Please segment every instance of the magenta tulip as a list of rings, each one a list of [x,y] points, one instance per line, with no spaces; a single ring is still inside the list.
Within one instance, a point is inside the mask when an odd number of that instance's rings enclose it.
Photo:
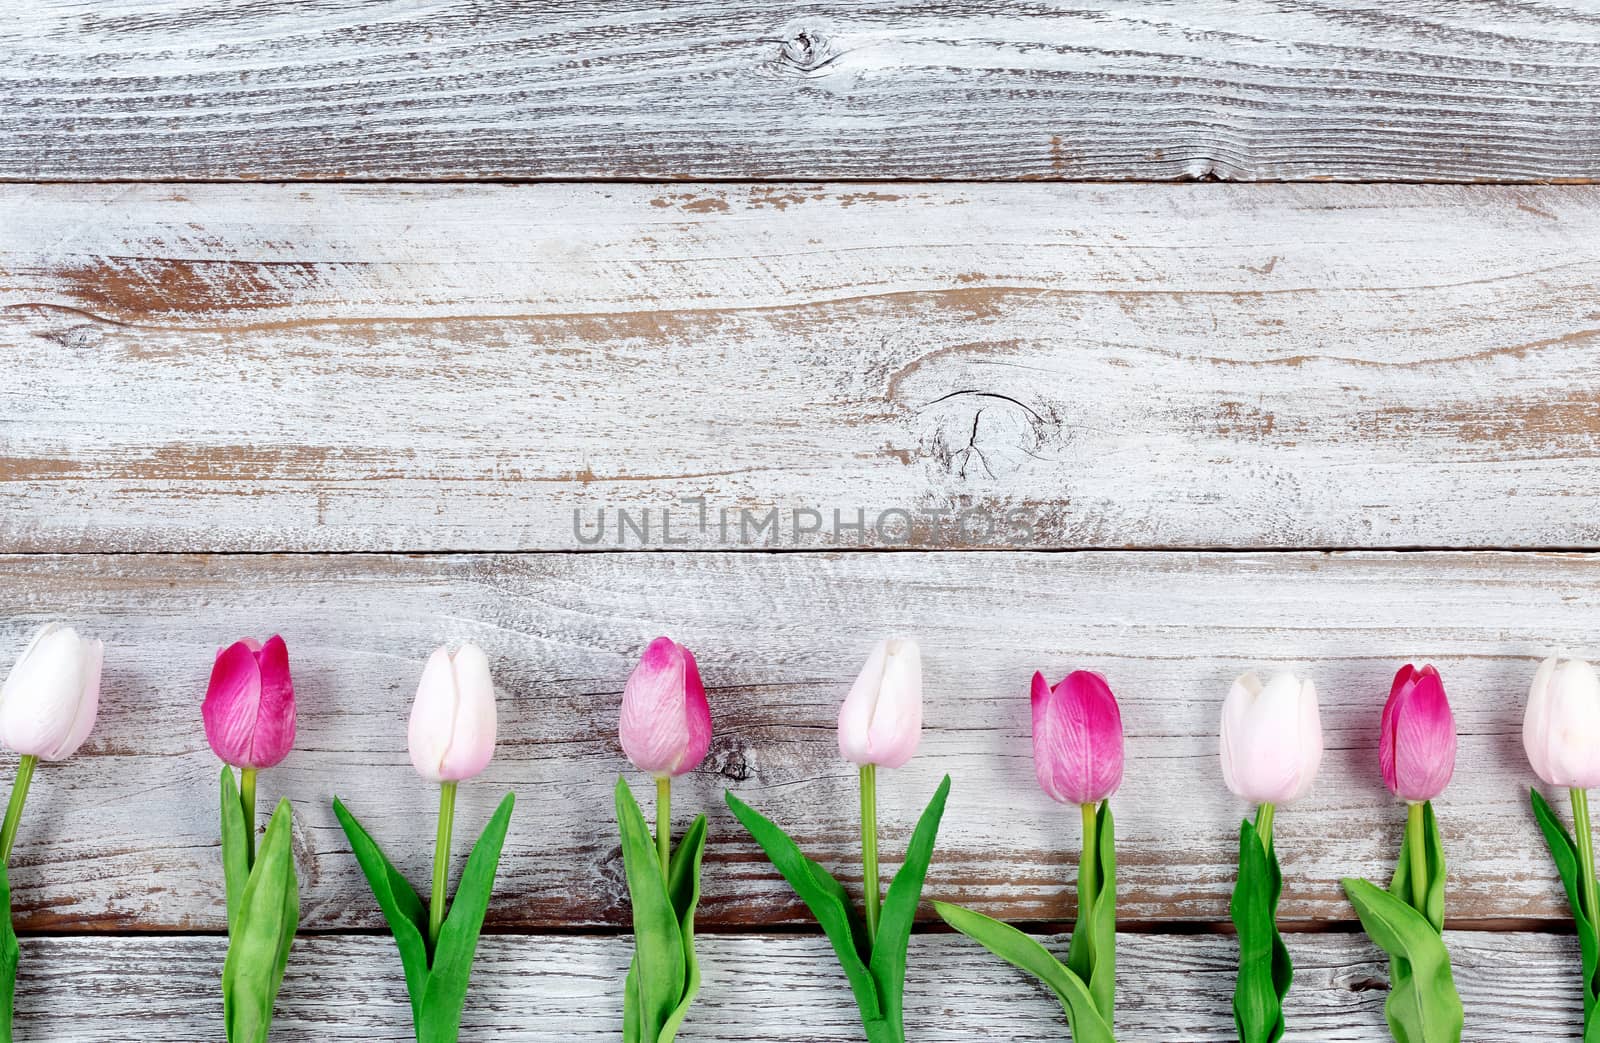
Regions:
[[[1453,774],[1457,744],[1457,735],[1451,709],[1439,674],[1430,664],[1418,669],[1408,663],[1398,671],[1382,714],[1380,764],[1385,784],[1396,795],[1412,803],[1432,800],[1442,792]]]
[[[688,649],[666,637],[659,637],[650,644],[625,684],[618,730],[623,751],[638,768],[664,779],[695,770],[708,753],[712,729],[709,708],[695,658]]]
[[[1096,804],[1110,796],[1121,782],[1124,762],[1123,734],[1119,706],[1104,678],[1096,673],[1081,670],[1073,672],[1052,688],[1040,672],[1033,676],[1031,696],[1035,771],[1039,784],[1052,799],[1065,804]]]
[[[228,765],[253,770],[272,767],[284,759],[292,747],[296,729],[296,712],[286,646],[282,638],[274,635],[264,645],[251,639],[240,640],[218,653],[202,709],[206,737],[215,752]]]

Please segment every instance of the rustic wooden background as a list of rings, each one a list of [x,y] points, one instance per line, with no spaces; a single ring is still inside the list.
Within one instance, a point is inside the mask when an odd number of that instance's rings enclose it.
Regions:
[[[398,960],[327,805],[343,795],[416,881],[426,876],[434,797],[409,769],[403,721],[431,646],[471,637],[490,651],[501,691],[501,744],[488,773],[462,791],[461,831],[474,834],[504,789],[520,795],[467,1017],[466,1040],[616,1040],[628,914],[609,802],[621,684],[644,643],[667,631],[697,650],[716,718],[711,758],[678,786],[678,810],[712,815],[701,926],[708,981],[680,1040],[856,1040],[855,1010],[824,942],[719,801],[732,786],[857,885],[853,774],[833,745],[835,706],[877,635],[916,634],[927,658],[927,732],[920,756],[881,785],[890,862],[942,772],[957,779],[928,891],[1052,935],[1071,923],[1077,822],[1032,783],[1027,678],[1100,669],[1122,696],[1130,762],[1117,805],[1121,881],[1119,1038],[1155,1042],[1229,1040],[1233,942],[1225,926],[1239,805],[1221,786],[1213,730],[1226,684],[1243,668],[1297,665],[1319,681],[1329,752],[1317,790],[1278,821],[1297,985],[1288,1005],[1292,1041],[1384,1041],[1385,964],[1356,928],[1336,879],[1389,874],[1404,815],[1376,777],[1377,712],[1401,661],[1437,663],[1456,703],[1463,755],[1439,810],[1453,870],[1447,915],[1470,1041],[1578,1039],[1578,961],[1562,897],[1527,810],[1520,706],[1538,659],[1600,652],[1600,2],[1434,0],[897,4],[385,2],[224,3],[217,0],[20,0],[0,23],[0,666],[44,619],[74,620],[108,642],[102,719],[79,757],[40,771],[14,859],[21,1035],[30,1040],[217,1040],[223,929],[214,775],[197,710],[215,647],[243,634],[286,635],[302,714],[298,749],[262,786],[294,800],[304,910],[274,1040],[407,1040],[410,1022]],[[913,1039],[1059,1041],[1066,1026],[1043,990],[924,917],[907,985]],[[651,528],[618,538],[617,511]]]

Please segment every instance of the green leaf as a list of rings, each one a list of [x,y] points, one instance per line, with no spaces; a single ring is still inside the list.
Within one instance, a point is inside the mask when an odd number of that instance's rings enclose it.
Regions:
[[[670,867],[669,896],[678,921],[682,938],[686,973],[686,982],[680,1002],[662,1027],[656,1043],[672,1043],[680,1026],[700,988],[701,974],[694,952],[694,917],[700,894],[700,870],[707,834],[707,818],[702,814],[696,818],[674,852]]]
[[[418,1043],[455,1043],[458,1037],[475,954],[496,877],[498,863],[514,806],[515,794],[507,793],[475,842],[449,906],[427,976],[416,1032]]]
[[[220,800],[221,836],[227,914],[230,936],[233,931],[239,905],[249,878],[250,869],[248,849],[249,832],[254,829],[254,823],[247,823],[232,768],[225,764],[221,770]]]
[[[352,847],[353,852],[388,923],[401,958],[415,1024],[421,1021],[420,1003],[426,984],[429,965],[427,946],[427,912],[415,889],[390,862],[375,841],[336,796],[333,802],[333,809]]]
[[[20,947],[11,922],[11,894],[6,867],[0,863],[0,1041],[10,1043],[13,1038],[13,1017],[15,984],[20,958]]]
[[[1596,978],[1600,969],[1600,935],[1594,922],[1584,907],[1581,862],[1575,841],[1542,795],[1535,789],[1530,789],[1530,798],[1534,814],[1544,836],[1567,895],[1580,945],[1584,981],[1585,1043],[1600,1043],[1600,1016],[1595,1015],[1600,1006],[1600,981]]]
[[[1281,887],[1281,876],[1275,854],[1265,849],[1253,825],[1247,819],[1241,823],[1239,873],[1230,905],[1231,915],[1237,929],[1240,952],[1238,977],[1233,999],[1234,1018],[1240,1043],[1276,1043],[1285,1032],[1282,1004],[1292,981],[1292,965],[1276,924],[1276,910]]]
[[[625,1023],[632,1023],[638,1036],[629,1038],[629,1043],[650,1043],[659,1039],[661,1031],[680,1003],[686,980],[684,948],[679,922],[670,900],[652,835],[625,779],[619,778],[615,789],[616,809],[621,835],[624,865],[631,901],[636,950],[627,985],[630,997],[625,999]],[[627,1003],[633,1003],[634,1017],[627,1017]]]
[[[854,917],[845,889],[824,868],[804,856],[796,844],[778,827],[728,791],[724,801],[812,913],[828,937],[846,975],[870,1038],[892,1038],[892,1030],[886,1021],[877,982],[862,955],[868,948],[862,927]]]
[[[240,898],[223,971],[224,1015],[228,1043],[266,1043],[275,1001],[282,979],[298,921],[298,891],[292,852],[291,811],[288,800],[281,800],[272,816],[256,860]]]
[[[1438,825],[1430,802],[1423,803],[1425,849],[1422,853],[1425,877],[1428,882],[1424,908],[1416,910],[1440,933],[1443,929],[1446,868]],[[1399,859],[1387,892],[1407,905],[1415,908],[1411,892],[1410,875],[1411,861],[1418,855],[1412,851],[1409,830],[1402,840]]]
[[[1448,954],[1441,935],[1421,912],[1363,879],[1346,878],[1342,883],[1370,939],[1392,957],[1392,980],[1385,1013],[1392,1034],[1398,1043],[1459,1043],[1463,1028],[1463,1010],[1453,979]]]
[[[903,992],[909,940],[951,785],[951,778],[946,774],[920,818],[909,843],[904,861],[892,880],[883,903],[878,932],[870,955],[869,967],[876,982],[885,1019],[903,1035]]]
[[[978,913],[950,904],[933,902],[936,912],[952,927],[978,942],[1001,959],[1041,980],[1056,995],[1066,1015],[1074,1043],[1114,1043],[1112,1029],[1101,1013],[1097,1002],[1081,978],[1055,959],[1039,942],[1011,926]]]

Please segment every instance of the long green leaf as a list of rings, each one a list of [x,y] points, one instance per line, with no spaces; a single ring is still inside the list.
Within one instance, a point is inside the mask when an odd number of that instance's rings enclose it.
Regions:
[[[1595,1014],[1600,1006],[1600,935],[1597,926],[1584,907],[1581,864],[1577,848],[1573,838],[1542,795],[1535,789],[1530,789],[1530,799],[1535,816],[1544,836],[1567,895],[1579,939],[1584,981],[1585,1043],[1600,1043],[1600,1017]]]
[[[683,945],[686,970],[686,979],[683,994],[677,1007],[668,1018],[658,1037],[658,1043],[672,1043],[701,985],[701,973],[694,952],[694,917],[700,894],[700,875],[702,858],[707,836],[707,818],[702,814],[696,818],[674,852],[671,862],[669,893],[673,908],[678,919]]]
[[[621,835],[625,871],[631,900],[636,952],[628,983],[635,1003],[637,1040],[628,1043],[654,1043],[681,1000],[686,978],[684,948],[678,918],[674,912],[662,874],[653,836],[625,780],[619,777],[615,792],[616,808]]]
[[[426,937],[427,912],[415,889],[391,863],[376,842],[336,796],[333,802],[334,811],[351,845],[352,850],[389,925],[401,959],[415,1024],[421,1020],[421,1003],[427,982],[429,962]]]
[[[731,810],[812,913],[827,936],[847,977],[869,1035],[882,1035],[888,1030],[877,982],[862,955],[867,947],[864,934],[854,918],[845,889],[822,867],[805,856],[791,838],[773,823],[729,792],[725,792],[725,800]]]
[[[1342,883],[1370,939],[1392,957],[1394,970],[1385,1011],[1390,1030],[1397,1043],[1459,1043],[1463,1028],[1463,1009],[1454,983],[1445,942],[1421,912],[1365,880],[1346,878]]]
[[[11,894],[6,867],[0,863],[0,1043],[11,1043],[13,1036],[13,1019],[15,984],[20,958],[20,947],[11,922]]]
[[[416,1029],[417,1043],[454,1043],[458,1038],[474,957],[497,874],[497,868],[515,801],[514,793],[507,793],[474,844],[448,909],[432,959]]]
[[[288,800],[281,800],[272,817],[239,903],[236,926],[232,932],[223,970],[224,1015],[228,1043],[266,1043],[275,1001],[283,976],[298,920],[298,890],[292,853],[291,812]]]
[[[1096,1000],[1080,978],[1057,960],[1039,942],[1007,924],[955,905],[933,902],[936,912],[952,927],[978,942],[1001,959],[1039,979],[1056,995],[1066,1015],[1074,1043],[1114,1043],[1111,1027],[1101,1014]]]
[[[951,785],[951,778],[946,774],[920,818],[909,843],[904,861],[892,880],[883,903],[878,933],[870,956],[869,967],[877,983],[885,1018],[903,1035],[903,993],[909,940]]]
[[[1417,909],[1438,933],[1443,931],[1446,867],[1437,822],[1430,801],[1423,804],[1424,826],[1424,849],[1421,853],[1427,887],[1424,908]],[[1408,830],[1401,845],[1399,858],[1387,892],[1409,906],[1416,908],[1413,898],[1410,878],[1411,862],[1419,855],[1413,851]]]
[[[221,769],[220,796],[220,831],[225,887],[227,918],[230,935],[233,931],[238,910],[250,873],[248,846],[249,831],[254,829],[254,822],[247,823],[232,768],[226,764]]]
[[[1292,980],[1292,966],[1276,925],[1276,909],[1282,881],[1274,852],[1266,851],[1253,825],[1244,819],[1240,832],[1239,875],[1229,908],[1237,930],[1240,953],[1238,977],[1233,999],[1234,1018],[1240,1043],[1276,1043],[1285,1032],[1282,1004]]]

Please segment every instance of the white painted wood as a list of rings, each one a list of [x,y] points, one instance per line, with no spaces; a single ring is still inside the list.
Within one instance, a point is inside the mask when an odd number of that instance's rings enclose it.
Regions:
[[[883,545],[902,540],[907,515],[914,546],[1600,547],[1600,422],[1589,390],[1600,376],[1592,286],[1600,279],[1600,189],[1331,186],[685,186],[12,186],[0,191],[0,490],[0,548],[11,550],[464,550],[617,548],[619,507],[661,548],[664,512],[681,547]]]
[[[1277,815],[1286,922],[1354,920],[1337,883],[1346,874],[1388,879],[1405,815],[1379,781],[1376,752],[1380,708],[1399,663],[1433,661],[1444,674],[1462,737],[1456,778],[1438,806],[1451,872],[1447,915],[1454,924],[1567,923],[1565,900],[1529,813],[1520,723],[1524,693],[1539,658],[1555,650],[1595,656],[1600,557],[1587,555],[1435,554],[946,553],[942,554],[396,556],[25,556],[0,559],[0,663],[10,663],[32,627],[48,618],[69,618],[107,641],[102,717],[80,756],[38,771],[12,861],[17,921],[25,930],[221,930],[223,914],[215,806],[218,764],[203,738],[198,706],[216,647],[240,635],[285,634],[297,679],[300,731],[294,753],[261,777],[262,802],[292,797],[307,929],[375,928],[381,921],[328,805],[340,793],[414,882],[429,874],[436,795],[410,769],[404,725],[424,657],[435,643],[474,639],[489,652],[500,690],[500,748],[485,777],[462,787],[457,860],[507,788],[520,793],[490,922],[498,929],[621,927],[628,921],[610,792],[624,761],[614,738],[620,689],[641,648],[665,631],[697,651],[717,729],[707,764],[675,786],[680,829],[697,810],[711,813],[703,921],[711,928],[806,922],[803,909],[719,802],[726,785],[774,818],[853,889],[859,884],[855,771],[837,756],[836,707],[877,636],[899,632],[921,640],[926,664],[926,731],[917,758],[879,783],[888,873],[942,772],[956,779],[927,893],[999,916],[1047,924],[1071,921],[1078,810],[1051,804],[1033,781],[1027,691],[1031,671],[1102,670],[1121,699],[1128,738],[1125,783],[1116,798],[1121,906],[1126,923],[1226,922],[1242,807],[1219,779],[1215,727],[1225,688],[1242,669],[1296,663],[1319,683],[1328,753],[1314,795]],[[644,799],[649,780],[630,774]]]
[[[1593,179],[1600,170],[1600,52],[1594,47],[1600,16],[1586,0],[1451,5],[1419,0],[1284,5],[1270,0],[1175,4],[1144,0],[1035,4],[1012,0],[810,4],[691,2],[649,7],[615,0],[575,5],[450,0],[429,4],[236,5],[204,0],[20,0],[0,31],[0,178],[68,179],[476,177],[607,178],[935,177],[940,178],[1482,180]]]
[[[68,1043],[158,1038],[167,1043],[214,1043],[222,1034],[217,982],[225,943],[221,937],[119,937],[102,939],[24,938],[18,991],[19,1039]],[[463,1023],[462,1043],[489,1040],[547,1043],[618,1039],[621,1031],[621,987],[632,943],[627,937],[491,936],[482,941]],[[861,1038],[853,1002],[830,949],[819,936],[759,936],[697,938],[706,982],[678,1037],[684,1043],[743,1043],[753,1040],[853,1043]],[[1575,939],[1545,935],[1448,932],[1456,980],[1466,1011],[1465,1043],[1503,1043],[1506,1039],[1577,1040],[1581,1035],[1580,968]],[[908,1037],[927,1043],[964,1043],[985,1037],[1024,1043],[1058,1043],[1068,1037],[1061,1010],[1042,988],[958,935],[914,937],[906,988]],[[410,1041],[410,1014],[398,959],[387,937],[330,935],[300,938],[293,949],[273,1028],[275,1042]],[[1229,936],[1119,937],[1117,1030],[1122,1043],[1223,1043],[1234,1039],[1229,1007],[1236,951]],[[1298,974],[1286,1008],[1289,1043],[1378,1043],[1389,1040],[1382,1013],[1388,970],[1381,954],[1359,935],[1293,935],[1288,938]],[[1047,941],[1064,954],[1065,937]]]

